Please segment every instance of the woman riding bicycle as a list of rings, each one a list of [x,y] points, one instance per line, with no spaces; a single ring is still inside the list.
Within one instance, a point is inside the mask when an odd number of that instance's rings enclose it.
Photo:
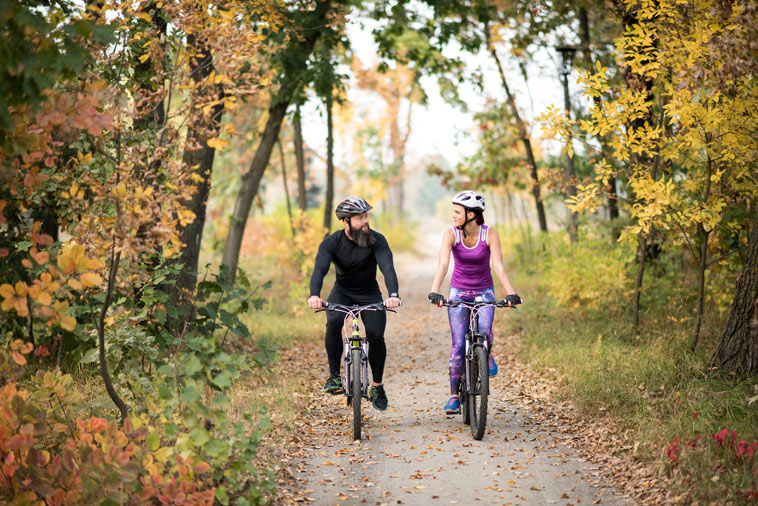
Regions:
[[[454,267],[450,285],[449,300],[473,301],[479,296],[483,302],[495,302],[494,285],[490,264],[491,258],[495,274],[508,295],[504,299],[511,305],[519,304],[521,300],[513,288],[503,267],[501,246],[497,232],[484,224],[485,201],[483,196],[473,191],[467,190],[459,193],[452,199],[453,209],[453,226],[444,232],[438,258],[438,267],[428,297],[431,303],[441,306],[444,296],[438,292],[448,270],[451,252],[454,259]],[[446,413],[457,413],[460,408],[460,401],[457,395],[462,374],[465,350],[465,336],[468,329],[470,309],[464,306],[448,307],[448,313],[452,337],[452,344],[449,362],[451,396],[443,408]],[[494,307],[490,306],[479,310],[479,330],[488,336],[488,347],[490,351],[488,359],[489,375],[494,376],[499,371],[492,354]]]

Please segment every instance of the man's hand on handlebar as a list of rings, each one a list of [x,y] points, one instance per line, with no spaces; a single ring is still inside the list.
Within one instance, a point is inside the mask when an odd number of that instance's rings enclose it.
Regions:
[[[388,297],[384,302],[384,306],[390,309],[396,308],[401,306],[402,303],[400,298],[398,297]]]
[[[316,295],[312,295],[312,296],[308,298],[308,303],[310,308],[315,309],[320,309],[324,307],[324,302],[320,297]]]

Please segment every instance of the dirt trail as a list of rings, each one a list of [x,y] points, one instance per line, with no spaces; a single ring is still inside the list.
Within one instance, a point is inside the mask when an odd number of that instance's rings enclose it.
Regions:
[[[441,409],[449,393],[447,364],[450,342],[446,311],[429,306],[426,295],[436,264],[434,258],[396,257],[404,304],[397,314],[389,314],[386,335],[388,350],[385,383],[389,399],[389,410],[377,412],[364,400],[363,441],[352,442],[351,414],[342,395],[319,397],[313,411],[308,436],[302,440],[295,460],[289,463],[291,481],[282,496],[284,502],[295,501],[321,505],[342,504],[403,505],[468,504],[626,504],[632,501],[601,481],[601,469],[580,457],[562,441],[571,435],[555,432],[519,410],[509,399],[508,385],[503,373],[491,379],[490,406],[486,433],[481,441],[475,441],[460,415],[446,417]],[[427,230],[426,248],[435,254],[441,230]],[[495,318],[507,318],[506,310],[499,310]],[[496,356],[502,356],[505,350],[496,350]]]

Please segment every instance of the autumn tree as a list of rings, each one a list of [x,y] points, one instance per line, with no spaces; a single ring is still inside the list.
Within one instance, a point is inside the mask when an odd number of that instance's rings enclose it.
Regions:
[[[172,300],[178,302],[183,294],[192,296],[197,278],[198,262],[215,155],[217,149],[224,147],[235,130],[233,124],[222,125],[222,117],[225,111],[233,110],[242,99],[257,93],[261,69],[259,52],[262,47],[262,35],[252,27],[263,15],[268,20],[270,31],[275,32],[278,28],[277,19],[265,10],[261,11],[251,3],[229,1],[215,8],[205,4],[183,5],[181,11],[168,10],[175,22],[176,26],[187,34],[186,45],[176,49],[188,66],[188,78],[189,100],[185,109],[187,129],[182,156],[182,163],[196,185],[187,206],[194,216],[192,222],[181,229],[180,239],[183,245],[179,256],[173,261],[182,267],[174,289]]]
[[[510,108],[510,116],[518,127],[518,134],[524,147],[524,152],[530,165],[531,191],[534,199],[540,230],[547,231],[547,226],[536,161],[532,147],[530,131],[519,110],[494,43],[496,39],[492,33],[492,25],[497,23],[499,4],[483,1],[473,3],[456,1],[428,2],[431,13],[422,12],[411,5],[401,4],[396,5],[389,1],[376,3],[375,12],[391,11],[393,15],[388,17],[387,25],[380,32],[379,42],[382,53],[398,58],[397,50],[394,46],[395,38],[412,24],[427,42],[428,49],[408,51],[407,58],[417,65],[419,72],[436,75],[440,78],[443,90],[450,90],[452,83],[463,78],[457,60],[443,58],[439,49],[455,40],[465,51],[475,53],[484,49],[493,57],[493,61],[498,69],[506,100]]]
[[[736,281],[733,302],[717,350],[712,359],[712,364],[724,370],[754,375],[758,373],[758,221],[754,217],[741,271]],[[717,87],[728,97],[746,95],[750,87],[750,82],[758,72],[758,60],[751,57],[758,49],[758,6],[751,2],[738,2],[734,4],[715,4],[711,14],[729,28],[719,32],[707,42],[708,47],[719,56],[716,68],[709,65],[705,68]],[[756,161],[752,158],[753,178],[745,180],[756,185],[755,174]],[[750,200],[750,209],[755,217],[755,192]],[[746,109],[740,112],[743,119],[755,115]],[[755,100],[755,83],[752,83],[752,96]],[[756,145],[752,144],[752,154],[754,158]],[[755,129],[751,139],[755,141]],[[741,150],[740,154],[751,152]]]
[[[310,80],[309,58],[314,49],[317,40],[323,36],[338,37],[341,29],[339,16],[344,14],[341,10],[342,4],[329,0],[317,1],[314,8],[306,7],[301,10],[296,6],[292,6],[292,10],[287,10],[283,4],[279,13],[283,20],[283,28],[279,40],[275,37],[270,37],[271,43],[281,45],[273,55],[276,77],[275,81],[276,89],[271,95],[268,119],[249,169],[241,176],[241,185],[231,217],[228,235],[224,246],[223,263],[233,278],[236,271],[243,235],[253,200],[258,190],[287,110],[293,98]]]
[[[624,230],[622,240],[639,241],[639,262],[635,308],[638,304],[648,236],[655,230],[689,249],[697,262],[697,311],[692,346],[696,344],[700,333],[705,295],[705,274],[713,250],[717,252],[716,262],[728,255],[729,241],[710,241],[712,234],[733,235],[735,231],[745,230],[751,202],[755,199],[756,183],[753,169],[756,163],[755,118],[749,112],[755,105],[754,85],[746,75],[735,75],[726,89],[721,83],[723,78],[718,68],[725,64],[713,59],[714,49],[711,43],[740,28],[731,17],[713,16],[714,3],[703,1],[684,7],[665,2],[652,6],[628,2],[639,22],[628,26],[618,45],[628,77],[627,82],[637,83],[627,87],[614,99],[595,102],[590,119],[580,121],[583,129],[609,138],[614,164],[605,162],[596,166],[594,180],[583,185],[574,205],[577,210],[596,209],[610,177],[624,171],[633,198],[628,208],[633,223]],[[608,68],[598,65],[597,72],[582,74],[586,94],[592,98],[608,92]],[[744,209],[742,213],[723,213],[727,205]],[[553,111],[548,114],[556,125],[564,121]]]
[[[244,366],[244,356],[227,353],[215,329],[224,328],[238,336],[250,336],[228,303],[230,295],[241,312],[253,307],[244,287],[208,280],[198,289],[199,313],[179,332],[169,333],[164,323],[175,308],[161,289],[177,269],[166,264],[185,247],[180,235],[197,217],[188,207],[202,176],[192,172],[205,162],[188,156],[194,151],[220,144],[229,132],[215,123],[214,102],[222,99],[226,109],[242,91],[257,89],[232,51],[216,50],[211,70],[205,52],[247,12],[236,3],[205,5],[199,12],[197,1],[164,4],[110,2],[73,6],[54,3],[17,2],[0,7],[3,24],[0,54],[17,53],[21,66],[8,57],[8,72],[27,86],[5,91],[8,101],[0,146],[0,312],[0,432],[8,436],[0,444],[0,459],[14,464],[2,468],[0,502],[11,500],[34,503],[48,499],[60,504],[83,504],[110,499],[136,504],[151,503],[181,488],[185,504],[207,504],[213,500],[254,502],[261,499],[253,460],[258,436],[246,420],[232,429],[226,419],[227,391]],[[60,370],[76,366],[82,375],[98,374],[115,408],[83,401],[71,377]],[[55,235],[46,232],[46,210],[55,209]],[[227,34],[227,42],[253,33],[237,26]],[[88,391],[99,396],[99,383],[88,381]],[[159,258],[149,270],[144,267],[145,257]],[[77,473],[61,472],[61,460]],[[240,77],[240,83],[228,83],[229,76]],[[206,390],[218,393],[208,401]]]
[[[388,133],[389,148],[392,154],[392,159],[388,168],[388,197],[393,221],[402,218],[405,207],[405,182],[408,176],[405,162],[406,146],[410,135],[413,104],[423,100],[424,95],[417,82],[418,73],[405,64],[397,63],[394,68],[380,70],[377,63],[365,69],[361,61],[354,57],[352,67],[359,88],[375,93],[381,97],[386,106],[386,112],[380,120],[380,130]],[[407,105],[407,112],[401,117],[401,109],[403,105]],[[412,41],[414,37],[410,36],[408,41]]]

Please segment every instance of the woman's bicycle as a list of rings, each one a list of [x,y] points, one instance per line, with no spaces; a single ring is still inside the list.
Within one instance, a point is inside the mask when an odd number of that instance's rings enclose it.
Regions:
[[[469,322],[469,329],[465,337],[464,373],[459,386],[460,411],[463,416],[464,424],[469,425],[474,439],[481,440],[485,431],[489,390],[488,345],[488,336],[479,332],[478,312],[485,307],[516,307],[503,300],[488,302],[483,301],[481,297],[477,297],[475,301],[451,300],[443,300],[441,305],[452,307],[466,306],[470,309]]]
[[[369,384],[368,377],[368,341],[366,336],[361,334],[360,329],[359,316],[362,311],[386,311],[397,312],[392,309],[386,308],[382,302],[365,305],[355,305],[349,306],[324,302],[324,307],[315,311],[337,311],[345,314],[345,325],[343,325],[343,338],[344,348],[343,355],[345,365],[343,383],[348,406],[352,405],[353,411],[353,440],[361,440],[361,398],[368,399]],[[349,337],[345,331],[349,319],[351,331]]]

